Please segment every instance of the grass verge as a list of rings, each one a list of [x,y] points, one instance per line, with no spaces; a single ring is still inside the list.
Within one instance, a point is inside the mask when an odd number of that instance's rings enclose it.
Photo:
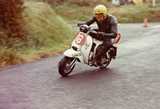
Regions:
[[[54,11],[49,5],[42,2],[26,2],[25,5],[24,15],[25,23],[25,27],[28,32],[27,38],[25,40],[13,39],[7,39],[10,44],[6,43],[0,46],[0,67],[3,67],[9,65],[18,64],[26,62],[30,62],[41,58],[45,58],[54,54],[62,51],[68,46],[72,38],[73,34],[73,32],[71,26],[67,23],[59,16],[54,12]]]
[[[143,22],[144,18],[148,18],[150,22],[159,22],[160,20],[160,6],[158,3],[155,8],[147,4],[143,4],[145,5],[127,5],[119,7],[113,7],[109,8],[109,12],[117,17],[119,22],[122,23],[134,23]],[[71,21],[75,20],[78,21],[88,20],[93,14],[93,6],[81,6],[74,4],[63,3],[65,4],[54,7],[56,6],[53,6],[53,7],[57,13],[65,18],[66,20]]]

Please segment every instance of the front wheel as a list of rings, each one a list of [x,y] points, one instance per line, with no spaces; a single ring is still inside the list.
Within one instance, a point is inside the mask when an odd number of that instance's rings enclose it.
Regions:
[[[62,77],[66,77],[67,76],[71,73],[75,66],[75,61],[77,61],[73,58],[67,57],[66,56],[62,58],[59,63],[58,68],[59,73]]]

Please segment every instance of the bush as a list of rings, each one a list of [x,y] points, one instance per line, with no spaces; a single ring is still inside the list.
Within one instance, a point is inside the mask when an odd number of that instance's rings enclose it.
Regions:
[[[101,4],[105,4],[110,1],[112,0],[27,0],[30,1],[35,1],[48,2],[49,4],[56,5],[63,4],[67,2],[73,4],[75,4],[81,6],[92,6],[96,4],[103,3]]]
[[[0,54],[0,67],[7,66],[5,65],[10,65],[22,63],[24,62],[24,60],[18,53],[15,49],[11,48],[0,48],[1,49]]]
[[[160,20],[160,5],[158,4],[156,4],[156,7],[153,7],[147,4],[143,4],[145,5],[126,5],[118,7],[115,7],[113,6],[109,8],[109,12],[117,17],[119,22],[122,23],[130,23],[143,22],[144,18],[146,18],[147,17],[150,22],[159,22]],[[69,4],[68,3],[54,7],[53,5],[53,7],[59,15],[63,16],[66,19],[73,22],[74,21],[83,21],[87,20],[91,17],[93,16],[93,6],[80,6],[73,4]]]
[[[71,26],[68,25],[61,17],[56,14],[52,8],[50,8],[50,6],[42,2],[27,2],[25,5],[26,9],[25,10],[25,20],[27,23],[26,27],[29,33],[28,39],[30,46],[33,46],[37,48],[42,47],[48,46],[52,46],[58,44],[58,43],[62,43],[70,39],[70,38],[73,34],[72,35],[72,30]]]

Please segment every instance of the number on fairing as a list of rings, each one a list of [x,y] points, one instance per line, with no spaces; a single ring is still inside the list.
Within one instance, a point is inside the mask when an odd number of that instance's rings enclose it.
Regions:
[[[83,45],[85,42],[85,37],[84,33],[79,32],[77,35],[75,40],[76,44],[81,45]]]

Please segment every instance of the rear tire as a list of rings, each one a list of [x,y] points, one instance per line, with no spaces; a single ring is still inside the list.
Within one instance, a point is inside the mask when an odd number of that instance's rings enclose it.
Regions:
[[[108,61],[103,64],[103,65],[98,68],[102,69],[106,69],[111,62],[112,59],[110,58],[108,58]]]
[[[58,69],[59,73],[62,77],[66,77],[67,76],[71,73],[75,66],[75,62],[74,58],[66,57],[67,56],[63,57],[60,61],[58,65]],[[73,63],[71,66],[70,64],[73,62]]]

